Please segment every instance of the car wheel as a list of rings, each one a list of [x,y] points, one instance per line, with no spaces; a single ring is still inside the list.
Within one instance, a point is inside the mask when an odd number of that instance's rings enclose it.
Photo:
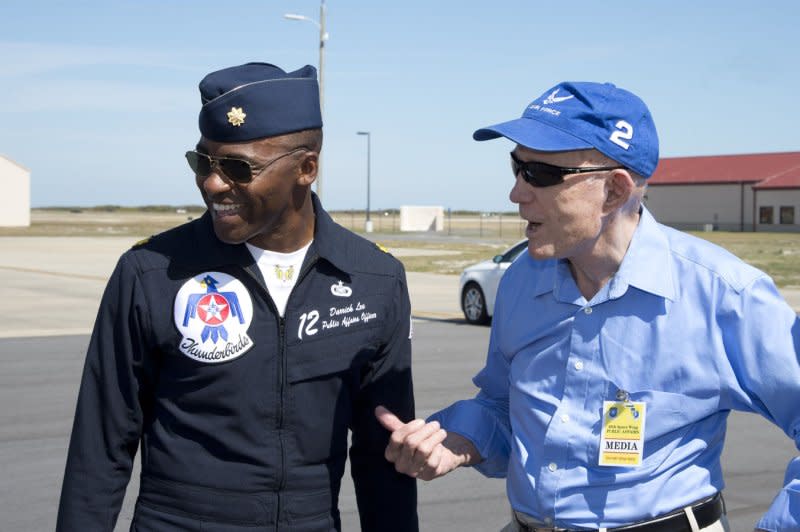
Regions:
[[[462,305],[462,310],[467,321],[472,324],[484,324],[488,322],[489,318],[487,313],[485,297],[480,287],[475,283],[468,283],[463,290],[461,301]]]

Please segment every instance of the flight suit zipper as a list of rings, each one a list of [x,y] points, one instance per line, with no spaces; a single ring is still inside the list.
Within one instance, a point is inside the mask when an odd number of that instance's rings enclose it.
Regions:
[[[282,504],[281,493],[285,483],[285,447],[283,439],[284,406],[286,362],[285,351],[286,347],[285,328],[285,318],[279,314],[278,310],[260,274],[245,267],[244,269],[258,284],[266,298],[267,305],[278,319],[278,393],[276,419],[275,425],[278,436],[280,461],[279,475],[275,489],[275,531],[279,530],[280,517]]]
[[[286,317],[279,317],[279,355],[280,359],[279,366],[279,407],[277,415],[277,428],[280,450],[280,463],[279,478],[276,493],[276,509],[275,530],[278,532],[281,514],[281,495],[285,486],[286,476],[286,451],[284,443],[284,431],[283,431],[288,360],[286,354]],[[295,284],[295,288],[301,283],[311,268],[316,262],[318,255],[313,255],[303,266]],[[285,307],[288,311],[294,288],[290,294]],[[270,297],[273,308],[278,315],[277,310]]]
[[[279,317],[279,363],[278,376],[279,384],[278,388],[279,392],[279,406],[276,419],[277,430],[280,454],[280,462],[279,477],[276,492],[275,530],[278,531],[279,527],[281,512],[281,499],[282,491],[285,485],[285,480],[286,454],[285,450],[283,429],[284,417],[284,409],[286,374],[286,341],[285,334],[286,326],[284,317]]]

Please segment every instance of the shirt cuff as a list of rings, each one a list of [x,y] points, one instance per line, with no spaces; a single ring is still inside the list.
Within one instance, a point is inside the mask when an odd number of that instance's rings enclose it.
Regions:
[[[800,456],[791,461],[786,473],[785,485],[775,498],[768,510],[757,524],[755,528],[773,532],[795,530],[800,530],[800,477]]]
[[[457,402],[446,408],[429,416],[428,421],[437,421],[447,431],[456,433],[470,440],[479,452],[482,461],[472,466],[483,475],[492,478],[505,478],[507,473],[510,450],[510,431],[483,405],[476,400],[472,399]]]

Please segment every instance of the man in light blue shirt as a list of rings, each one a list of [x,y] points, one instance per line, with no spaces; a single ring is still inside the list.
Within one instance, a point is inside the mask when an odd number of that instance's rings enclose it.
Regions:
[[[509,196],[527,222],[528,251],[507,270],[498,292],[486,366],[473,380],[480,390],[475,399],[460,401],[424,420],[404,424],[380,406],[375,413],[392,435],[386,456],[400,472],[430,480],[463,465],[472,465],[488,477],[507,477],[507,492],[515,516],[507,530],[625,530],[631,532],[728,530],[720,495],[724,485],[720,462],[728,414],[733,409],[759,413],[780,427],[800,447],[800,319],[782,299],[770,277],[716,246],[659,224],[642,204],[647,180],[658,163],[658,140],[650,111],[638,97],[613,85],[583,82],[558,84],[531,103],[520,118],[475,131],[475,140],[505,137],[517,144],[511,154],[515,182]],[[800,530],[800,456],[788,464],[783,488],[756,527],[768,531]]]

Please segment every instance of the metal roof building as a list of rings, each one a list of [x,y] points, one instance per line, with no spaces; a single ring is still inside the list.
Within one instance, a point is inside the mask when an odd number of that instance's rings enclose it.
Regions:
[[[682,229],[707,229],[737,231],[800,231],[800,152],[772,153],[666,158],[660,161],[657,170],[648,181],[646,204],[660,222]]]

